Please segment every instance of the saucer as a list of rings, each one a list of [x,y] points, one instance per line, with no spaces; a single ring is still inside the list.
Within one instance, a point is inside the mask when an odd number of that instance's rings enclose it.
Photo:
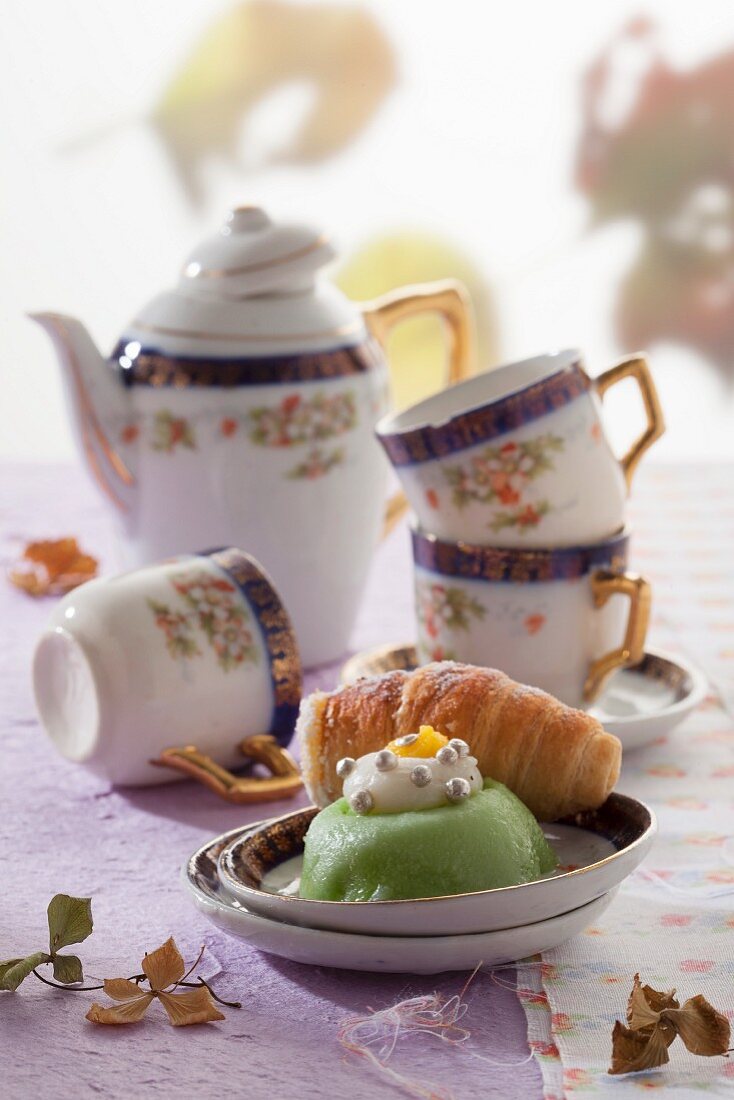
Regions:
[[[486,933],[551,919],[584,905],[616,887],[636,869],[649,850],[657,828],[653,813],[641,802],[614,792],[598,810],[581,813],[570,819],[542,826],[545,834],[558,856],[561,869],[544,878],[523,884],[468,893],[409,900],[342,902],[301,899],[296,892],[301,869],[304,836],[318,809],[312,806],[246,828],[224,847],[218,858],[218,877],[227,891],[251,912],[286,923],[332,931],[383,936],[448,936]]]
[[[370,972],[428,974],[457,970],[471,970],[480,962],[489,967],[508,963],[557,947],[595,922],[613,900],[615,889],[578,908],[540,922],[471,935],[431,936],[385,936],[353,934],[303,927],[274,920],[251,912],[225,890],[217,874],[217,861],[223,849],[244,830],[235,829],[201,847],[182,869],[183,880],[197,908],[221,930],[263,951],[300,963]]]
[[[606,730],[619,738],[625,751],[641,748],[676,727],[704,698],[707,686],[706,677],[700,670],[679,656],[673,656],[654,649],[647,649],[640,663],[617,671],[611,677],[599,698],[589,712],[601,722]],[[410,671],[417,667],[416,647],[408,645],[390,645],[356,654],[341,669],[341,682],[348,683],[365,676],[371,676],[398,669]]]
[[[641,748],[675,728],[703,699],[707,690],[707,679],[703,672],[682,658],[651,649],[646,651],[641,662],[627,669],[620,670],[613,675],[597,703],[589,710],[607,730],[619,738],[625,751]]]

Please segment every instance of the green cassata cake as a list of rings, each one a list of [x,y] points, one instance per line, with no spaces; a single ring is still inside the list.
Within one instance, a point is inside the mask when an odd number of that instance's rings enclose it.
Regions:
[[[557,860],[533,815],[518,798],[501,783],[482,778],[466,743],[457,739],[450,740],[427,726],[418,733],[400,739],[379,752],[339,762],[338,771],[344,778],[344,796],[315,816],[306,835],[300,894],[305,899],[337,901],[381,901],[441,896],[522,884],[554,870]]]

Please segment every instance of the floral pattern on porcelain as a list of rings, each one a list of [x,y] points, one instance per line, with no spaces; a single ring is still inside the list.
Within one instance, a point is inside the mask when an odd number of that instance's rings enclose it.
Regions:
[[[168,410],[160,410],[154,417],[151,445],[154,450],[172,453],[179,447],[195,451],[197,445],[194,429],[189,420],[175,416]]]
[[[248,415],[250,439],[257,445],[272,447],[285,447],[329,439],[354,429],[357,424],[356,397],[352,391],[341,392],[331,396],[321,390],[308,400],[296,393],[286,396],[276,406],[262,406],[251,410]]]
[[[540,632],[546,623],[546,615],[536,612],[526,616],[523,623],[525,629],[530,636],[534,635]]]
[[[551,456],[564,450],[564,439],[551,433],[547,433],[521,442],[509,441],[500,445],[488,445],[466,463],[445,467],[442,473],[452,492],[452,499],[456,508],[461,510],[472,503],[499,505],[504,506],[495,512],[488,526],[495,532],[507,528],[516,528],[521,532],[539,524],[542,518],[552,510],[551,502],[544,498],[531,504],[523,496],[528,484],[554,468]],[[429,505],[436,507],[436,490],[428,489],[434,495],[428,498]]]
[[[173,454],[180,448],[198,451],[212,433],[216,439],[225,441],[244,437],[257,447],[283,449],[311,445],[304,458],[281,474],[288,479],[314,480],[325,475],[345,460],[345,450],[341,446],[328,450],[322,445],[324,441],[341,436],[357,428],[359,421],[356,393],[351,390],[330,395],[323,390],[307,398],[296,392],[286,396],[274,405],[264,405],[244,411],[231,411],[224,415],[207,413],[196,418],[176,416],[169,410],[161,410],[150,418],[142,416],[124,423],[119,430],[119,440],[129,448],[145,439],[153,451]]]
[[[421,643],[431,660],[438,661],[456,659],[454,651],[445,645],[445,635],[455,631],[467,631],[472,620],[482,620],[486,614],[486,607],[458,586],[445,585],[441,583],[416,581],[416,611],[419,625],[424,639]]]
[[[286,476],[292,479],[300,479],[313,480],[323,476],[336,466],[343,462],[345,453],[343,448],[336,448],[331,451],[327,451],[322,448],[316,447],[311,450],[303,461],[290,469]]]
[[[207,644],[211,647],[222,670],[226,672],[245,663],[258,664],[258,649],[251,631],[248,627],[249,614],[239,597],[237,587],[230,581],[200,570],[174,576],[170,582],[177,595],[183,598],[185,609],[173,608],[167,603],[149,598],[148,604],[155,617],[155,624],[164,633],[166,646],[172,657],[185,661],[204,654],[197,634],[203,634]]]

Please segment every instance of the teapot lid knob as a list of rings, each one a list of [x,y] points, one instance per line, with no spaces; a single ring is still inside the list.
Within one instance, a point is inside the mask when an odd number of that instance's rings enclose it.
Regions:
[[[241,205],[231,209],[221,228],[222,235],[227,236],[233,233],[258,231],[268,227],[273,223],[263,208],[255,205]]]
[[[232,208],[216,235],[199,244],[184,264],[180,286],[187,292],[212,298],[241,300],[247,297],[291,291],[311,285],[317,271],[335,256],[334,250],[324,234],[307,225],[276,222],[258,205],[244,205]]]

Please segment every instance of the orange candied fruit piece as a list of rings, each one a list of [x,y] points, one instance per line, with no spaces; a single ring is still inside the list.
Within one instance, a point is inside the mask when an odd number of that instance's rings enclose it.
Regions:
[[[419,730],[416,739],[407,744],[400,744],[405,738],[398,738],[389,743],[387,748],[399,756],[406,757],[431,758],[435,757],[439,750],[448,743],[449,739],[429,725],[422,725]]]

